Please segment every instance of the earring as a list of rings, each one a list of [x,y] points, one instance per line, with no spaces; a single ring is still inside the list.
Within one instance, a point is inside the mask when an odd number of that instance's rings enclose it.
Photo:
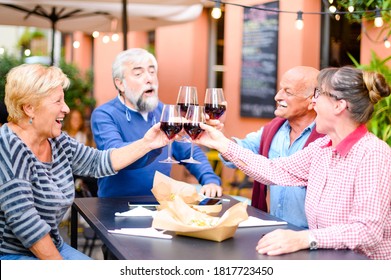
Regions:
[[[31,117],[29,120],[29,124],[32,124],[33,123],[33,119]]]

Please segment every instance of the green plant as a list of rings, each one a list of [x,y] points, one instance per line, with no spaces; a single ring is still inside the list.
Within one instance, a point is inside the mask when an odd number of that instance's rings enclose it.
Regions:
[[[14,67],[19,65],[23,62],[22,61],[14,56],[10,55],[6,52],[2,55],[0,55],[0,101],[3,102],[5,95],[5,88],[6,76],[9,71]]]
[[[67,63],[65,61],[61,61],[59,66],[63,71],[67,75],[71,82],[69,89],[65,93],[65,99],[68,105],[71,109],[76,108],[83,111],[87,108],[91,108],[95,105],[95,101],[91,94],[93,81],[93,76],[92,71],[87,71],[86,75],[81,75],[80,71],[76,65]],[[23,63],[23,60],[11,55],[6,54],[0,55],[0,101],[4,101],[5,91],[5,87],[6,75],[12,68],[17,66]]]
[[[347,13],[345,14],[347,18],[353,21],[361,22],[362,18],[369,20],[372,20],[376,17],[374,12],[376,8],[382,10],[381,15],[385,22],[389,22],[391,18],[390,14],[388,9],[391,8],[391,0],[336,0],[334,4],[338,10],[342,9],[346,11],[348,10],[349,6],[353,6],[356,12],[351,13]],[[362,11],[358,13],[357,11]]]
[[[379,30],[379,38],[389,37],[391,34],[391,11],[390,13],[391,5],[391,0],[336,0],[332,3],[337,7],[337,10],[343,12],[344,17],[351,22],[361,23],[362,20],[365,19],[369,21],[373,21],[376,16],[376,9],[381,10],[380,14],[383,20],[384,24]],[[352,13],[348,12],[349,5],[354,7],[354,12]]]
[[[378,102],[375,106],[375,110],[373,115],[371,119],[368,123],[368,129],[378,137],[386,142],[391,146],[391,95]],[[375,71],[383,74],[388,84],[391,85],[391,68],[387,66],[387,62],[391,60],[391,56],[384,59],[380,59],[376,54],[376,53],[372,51],[372,57],[369,65],[363,65],[359,64],[357,60],[350,54],[348,54],[350,58],[353,62],[357,68],[370,71]]]

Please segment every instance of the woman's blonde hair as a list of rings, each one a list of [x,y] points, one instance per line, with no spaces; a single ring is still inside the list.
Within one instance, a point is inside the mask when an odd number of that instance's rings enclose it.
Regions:
[[[70,84],[70,81],[60,68],[53,66],[50,67],[38,64],[22,64],[10,70],[7,75],[5,89],[5,102],[9,116],[8,115],[8,120],[15,123],[22,119],[25,115],[23,108],[23,106],[28,104],[39,107],[43,98],[51,94],[53,90],[60,86],[64,89],[68,88]]]

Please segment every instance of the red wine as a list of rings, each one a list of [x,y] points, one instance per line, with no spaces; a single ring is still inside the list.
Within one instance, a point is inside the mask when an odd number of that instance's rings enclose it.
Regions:
[[[197,139],[197,138],[204,130],[200,128],[200,127],[199,123],[185,123],[184,125],[184,129],[189,136],[194,140]]]
[[[184,117],[185,117],[189,106],[192,105],[197,105],[199,104],[187,103],[178,103],[176,104],[180,106],[181,116]]]
[[[190,104],[180,103],[176,104],[180,106],[181,116],[184,117],[186,116],[187,111]]]
[[[226,109],[226,106],[221,104],[215,105],[206,103],[205,105],[204,103],[205,109],[205,113],[209,115],[210,119],[219,119],[224,113]]]
[[[182,123],[174,122],[161,122],[161,124],[160,128],[167,136],[170,140],[175,137],[175,135],[179,133],[182,129]]]

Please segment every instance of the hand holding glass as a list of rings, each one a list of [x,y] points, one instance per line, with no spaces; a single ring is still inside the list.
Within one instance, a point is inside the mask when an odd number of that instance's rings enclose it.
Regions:
[[[208,114],[210,119],[219,119],[224,113],[226,109],[226,101],[223,93],[223,89],[221,88],[207,88],[206,91],[204,103],[205,109],[205,113]]]
[[[162,163],[180,163],[172,158],[172,140],[182,129],[182,123],[180,111],[180,106],[176,105],[169,105],[165,104],[163,108],[161,118],[160,120],[161,124],[160,128],[166,135],[170,141],[168,145],[168,157],[164,160],[158,162]]]
[[[185,131],[190,137],[193,140],[197,139],[199,136],[204,130],[200,128],[200,123],[205,123],[205,119],[204,108],[203,106],[190,105],[187,111],[183,126]],[[190,157],[189,159],[181,160],[182,162],[199,164],[202,163],[198,161],[193,158],[194,145],[192,140],[191,145],[191,152]]]

